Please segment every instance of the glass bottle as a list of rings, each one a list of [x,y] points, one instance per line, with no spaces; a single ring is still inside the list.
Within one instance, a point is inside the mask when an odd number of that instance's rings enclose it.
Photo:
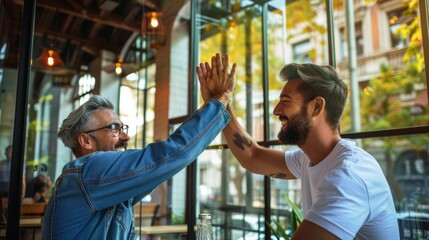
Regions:
[[[196,240],[214,240],[213,232],[212,228],[211,219],[211,214],[205,214],[199,214],[199,222],[197,226],[196,236]]]

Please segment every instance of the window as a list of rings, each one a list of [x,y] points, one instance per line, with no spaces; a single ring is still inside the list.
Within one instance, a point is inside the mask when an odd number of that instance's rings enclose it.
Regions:
[[[409,41],[409,35],[405,36],[401,36],[400,29],[402,24],[410,24],[413,18],[413,16],[409,14],[407,14],[406,9],[398,9],[387,14],[389,23],[389,27],[391,44],[392,48],[396,48],[394,47],[400,48],[405,47],[408,45]]]
[[[336,67],[345,82],[352,88],[351,81],[356,81],[358,87],[349,93],[353,96],[357,95],[360,108],[356,111],[360,118],[361,131],[356,133],[351,130],[351,122],[355,121],[355,114],[350,109],[351,95],[341,121],[341,131],[344,138],[352,138],[377,159],[392,187],[399,214],[413,209],[404,210],[401,204],[410,199],[411,192],[417,194],[423,203],[429,201],[427,181],[424,177],[427,161],[428,132],[429,118],[427,114],[428,100],[428,92],[425,85],[426,80],[422,70],[423,56],[421,48],[412,48],[407,41],[400,45],[408,50],[395,51],[396,43],[376,53],[371,51],[371,45],[364,42],[376,42],[380,36],[373,36],[365,31],[375,23],[365,20],[383,13],[381,8],[373,8],[365,1],[355,1],[355,31],[351,34],[356,42],[357,65],[351,77],[349,66],[348,37],[345,25],[347,16],[343,9],[334,16],[334,24],[339,24],[338,41],[334,47],[339,52],[340,62]],[[280,125],[275,117],[271,114],[284,83],[278,79],[278,72],[284,64],[291,62],[313,62],[319,64],[329,64],[329,55],[327,31],[330,19],[326,19],[325,1],[287,1],[269,1],[267,18],[263,17],[263,9],[257,6],[246,7],[244,3],[239,6],[232,6],[231,18],[219,16],[211,21],[203,21],[201,28],[200,54],[202,62],[210,59],[213,49],[220,49],[238,64],[237,82],[233,103],[233,108],[239,122],[257,141],[271,148],[285,151],[297,148],[280,145],[276,141]],[[234,237],[250,237],[246,216],[264,216],[264,206],[269,205],[273,219],[289,215],[287,202],[283,197],[283,192],[299,206],[301,199],[300,182],[269,179],[271,188],[265,189],[266,179],[262,176],[250,173],[241,166],[228,149],[224,149],[224,140],[218,139],[199,157],[198,178],[199,184],[200,209],[212,212],[213,223],[219,230],[216,237],[227,239]],[[414,22],[416,15],[412,15],[406,20],[395,22],[415,34],[419,34],[419,23]],[[267,51],[263,52],[263,24],[267,24]],[[403,135],[408,131],[416,127],[423,127],[423,134],[415,130],[415,135]],[[380,34],[391,32],[395,25],[385,25]],[[373,4],[400,4],[400,0],[391,0]],[[377,136],[366,137],[367,132],[380,131]],[[392,131],[402,132],[398,136],[387,137]],[[234,21],[234,29],[227,28],[229,21]],[[268,94],[264,96],[265,82],[268,86]],[[271,198],[269,202],[264,198],[268,191]],[[335,1],[337,6],[343,5],[345,1]],[[268,121],[264,116],[264,111],[268,112]],[[263,74],[268,71],[267,79]],[[418,40],[422,36],[414,35]],[[285,18],[272,16],[286,16]]]
[[[0,50],[0,60],[4,60],[6,56],[6,54],[7,44],[3,44]]]
[[[362,22],[358,22],[356,23],[355,24],[355,31],[354,35],[355,35],[356,52],[356,56],[358,57],[363,55],[364,53],[364,43],[362,26]],[[346,60],[348,55],[349,55],[349,51],[347,39],[348,39],[347,32],[346,28],[342,27],[339,31],[340,59],[342,61]]]
[[[119,109],[119,116],[123,122],[130,126],[129,132],[130,140],[128,143],[128,148],[142,148],[154,141],[154,122],[155,114],[154,110],[156,89],[155,82],[156,66],[154,62],[154,54],[153,50],[147,50],[146,47],[148,43],[146,38],[136,37],[124,60],[127,62],[132,62],[136,66],[140,65],[145,66],[121,79]],[[130,103],[134,103],[134,106],[130,107]]]
[[[293,61],[299,63],[313,62],[309,55],[309,51],[311,50],[311,45],[309,40],[307,40],[302,42],[294,44],[293,45],[292,47],[293,51]]]
[[[346,60],[346,59],[348,55],[347,43],[347,39],[346,35],[345,28],[341,28],[339,32],[340,42],[340,60],[342,61]]]
[[[358,22],[356,23],[355,24],[355,32],[356,50],[356,54],[358,57],[363,55],[364,53],[364,46],[363,29],[362,22]]]
[[[79,107],[81,105],[88,100],[92,95],[92,90],[94,89],[95,83],[95,79],[91,74],[87,73],[86,73],[78,79],[77,89],[76,93],[75,102],[75,108]]]

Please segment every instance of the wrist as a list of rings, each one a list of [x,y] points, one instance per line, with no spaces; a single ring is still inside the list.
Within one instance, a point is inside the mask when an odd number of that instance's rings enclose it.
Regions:
[[[230,100],[230,94],[226,93],[225,93],[218,95],[214,97],[214,98],[220,102],[226,107],[228,104]]]

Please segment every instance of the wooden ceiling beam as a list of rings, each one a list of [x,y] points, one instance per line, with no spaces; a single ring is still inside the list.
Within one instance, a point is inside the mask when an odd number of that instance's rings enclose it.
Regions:
[[[118,28],[128,31],[133,32],[140,32],[140,22],[136,23],[125,23],[123,19],[116,15],[110,14],[105,17],[101,17],[98,12],[82,8],[80,9],[75,9],[77,8],[76,4],[72,9],[61,1],[57,1],[39,0],[37,2],[37,6],[48,9],[55,12],[56,11],[71,15],[80,18],[97,23],[107,25]]]
[[[119,51],[118,49],[107,42],[105,41],[99,41],[99,39],[89,40],[85,38],[81,38],[74,35],[64,34],[66,33],[52,31],[52,30],[39,27],[35,27],[35,35],[43,37],[45,34],[50,38],[62,41],[64,42],[70,40],[72,44],[86,46],[85,50],[86,49],[91,49],[90,54],[96,56],[98,56],[100,49],[104,49],[116,52]],[[99,50],[94,50],[94,49],[98,49]]]

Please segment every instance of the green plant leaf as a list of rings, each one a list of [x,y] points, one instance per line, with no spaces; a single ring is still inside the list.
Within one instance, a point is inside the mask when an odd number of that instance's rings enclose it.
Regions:
[[[303,216],[301,211],[296,204],[291,201],[288,197],[286,193],[282,192],[283,196],[288,203],[291,207],[296,220],[298,223],[298,225],[302,223],[303,219]]]
[[[279,221],[274,221],[277,227],[277,232],[281,234],[281,235],[284,239],[289,240],[289,236],[287,235],[285,230],[281,225]]]
[[[266,221],[268,226],[269,226],[270,229],[272,233],[276,238],[278,240],[280,240],[280,236],[278,232],[274,228],[268,221]]]

